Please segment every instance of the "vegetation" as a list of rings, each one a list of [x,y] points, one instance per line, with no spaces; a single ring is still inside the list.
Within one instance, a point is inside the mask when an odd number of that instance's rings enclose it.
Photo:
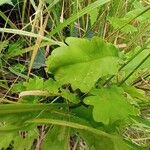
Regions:
[[[150,69],[150,2],[146,0],[47,0],[0,0],[0,35],[1,39],[0,44],[0,98],[0,149],[17,150],[30,150],[34,149],[49,150],[120,150],[148,150],[150,146],[150,116],[149,112],[150,100]]]

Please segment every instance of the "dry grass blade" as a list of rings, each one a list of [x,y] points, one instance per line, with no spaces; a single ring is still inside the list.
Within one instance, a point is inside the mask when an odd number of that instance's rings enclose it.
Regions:
[[[39,34],[37,34],[30,32],[16,29],[2,28],[0,28],[0,32],[4,33],[2,32],[16,34],[26,36],[38,38],[42,38],[40,39],[50,42],[49,45],[61,45],[59,46],[64,45],[66,45],[64,43],[52,40],[52,39],[46,37]]]
[[[39,38],[37,38],[37,40],[33,50],[30,63],[28,72],[28,76],[29,76],[34,62],[36,56],[42,40],[39,36]],[[43,25],[41,23],[41,25],[40,29],[39,34],[43,36],[44,35],[44,31],[46,27],[48,19],[48,15],[47,14],[45,21]]]
[[[30,96],[49,96],[50,94],[50,93],[46,91],[36,90],[33,90],[29,91],[24,91],[19,94],[19,97]]]

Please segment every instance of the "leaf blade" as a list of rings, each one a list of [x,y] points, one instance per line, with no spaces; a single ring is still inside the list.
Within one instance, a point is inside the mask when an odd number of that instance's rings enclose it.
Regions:
[[[60,82],[61,84],[65,84],[70,83],[74,90],[78,88],[82,91],[86,92],[90,90],[94,85],[99,78],[103,76],[116,74],[118,70],[118,63],[119,59],[118,54],[118,49],[113,46],[113,45],[106,43],[98,37],[94,37],[93,39],[89,40],[70,37],[66,41],[69,46],[65,46],[55,49],[49,57],[46,63],[47,63],[47,70],[51,72],[55,75],[56,80]]]
[[[137,109],[131,105],[123,95],[123,91],[122,88],[116,86],[109,88],[105,88],[97,89],[92,93],[90,93],[94,95],[92,96],[87,97],[83,100],[86,104],[94,106],[93,111],[93,116],[95,120],[95,121],[104,123],[105,124],[111,124],[118,120],[123,120],[128,118],[130,114],[131,115],[137,115],[138,113]]]

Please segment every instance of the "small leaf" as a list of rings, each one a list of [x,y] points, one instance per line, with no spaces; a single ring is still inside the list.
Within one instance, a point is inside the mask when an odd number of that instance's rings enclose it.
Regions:
[[[29,82],[21,82],[16,84],[12,86],[12,92],[22,92],[19,95],[19,97],[22,97],[22,102],[34,102],[39,100],[41,98],[37,96],[59,96],[64,98],[64,99],[69,101],[73,103],[79,103],[80,101],[79,97],[74,93],[72,93],[68,90],[67,89],[63,89],[61,84],[58,82],[51,79],[45,81],[41,78],[37,77],[33,78],[31,78],[30,77]]]
[[[61,88],[61,84],[51,79],[50,79],[44,82],[44,89],[48,91],[50,94],[54,94],[62,97],[71,102],[75,103],[79,103],[80,100],[79,100],[78,96],[73,93],[72,94],[69,90],[63,89]]]
[[[67,100],[73,103],[77,103],[76,104],[80,102],[80,100],[78,96],[76,94],[72,93],[68,90],[61,89],[61,94],[60,95]]]
[[[97,21],[97,17],[99,13],[99,9],[97,8],[93,10],[90,10],[92,11],[88,14],[90,15],[91,24],[93,27],[93,24]]]
[[[126,24],[128,25],[125,24],[128,23],[128,19],[124,18],[111,17],[109,18],[108,19],[108,20],[110,23],[114,28],[115,29],[117,29],[125,25],[126,25],[125,27],[121,29],[122,32],[127,33],[133,32],[137,32],[137,28],[130,24]]]
[[[16,93],[21,92],[27,89],[26,88],[23,84],[24,83],[20,82],[15,84],[11,87],[11,92]]]
[[[123,89],[119,87],[114,86],[110,88],[104,88],[98,89],[91,93],[93,96],[86,97],[84,100],[84,101],[86,104],[94,106],[93,111],[93,116],[96,122],[102,122],[105,124],[110,124],[118,120],[122,120],[126,119],[129,115],[137,115],[137,110],[128,102],[126,97],[123,96],[124,91],[123,90]]]
[[[63,46],[55,49],[49,57],[47,61],[48,71],[52,72],[55,76],[56,80],[60,82],[62,84],[70,83],[72,85],[73,89],[77,89],[78,88],[85,92],[89,91],[95,84],[100,77],[108,75],[113,75],[117,73],[118,69],[118,49],[115,48],[112,44],[106,43],[101,39],[97,37],[94,37],[94,38],[90,40],[77,38],[69,37],[71,38],[67,38],[66,43],[70,46]]]
[[[0,41],[0,54],[8,45],[8,41]]]
[[[47,133],[45,138],[41,146],[42,148],[42,150],[48,150],[46,149],[55,150],[69,150],[70,148],[69,149],[70,141],[69,143],[70,139],[69,127],[68,129],[68,127],[54,126],[53,128],[49,129],[48,133]]]
[[[12,69],[17,72],[24,72],[26,68],[25,66],[19,63],[16,64],[11,66]]]
[[[43,87],[44,85],[44,90],[46,90],[50,93],[54,94],[58,94],[59,90],[59,89],[61,86],[59,83],[51,79],[45,81]]]
[[[130,19],[134,18],[134,17],[139,15],[140,13],[145,11],[148,7],[149,6],[144,7],[140,4],[141,5],[136,7],[138,8],[135,8],[135,9],[128,12],[125,16],[125,18]],[[147,22],[150,18],[150,10],[147,11],[139,16],[140,17],[136,18],[136,20],[142,23]]]
[[[44,82],[42,78],[36,77],[35,78],[31,78],[30,77],[29,82],[24,82],[23,84],[26,88],[26,90],[42,90],[43,88]]]
[[[34,61],[32,68],[37,69],[41,68],[39,67],[44,67],[45,65],[45,61],[46,57],[45,54],[45,50],[43,48],[39,48],[39,51],[38,49],[37,54]]]
[[[7,58],[11,58],[22,54],[22,46],[20,41],[18,41],[15,43],[9,44],[8,52],[7,52],[6,56]]]

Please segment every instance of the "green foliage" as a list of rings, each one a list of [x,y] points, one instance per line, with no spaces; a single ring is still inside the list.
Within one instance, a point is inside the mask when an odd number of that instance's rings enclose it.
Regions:
[[[131,97],[133,98],[134,101],[135,99],[134,104],[137,104],[139,99],[139,101],[147,101],[145,94],[146,93],[142,90],[138,89],[133,86],[131,86],[124,84],[122,87],[126,94],[127,94]]]
[[[29,82],[18,83],[13,85],[12,90],[13,93],[17,92],[39,90],[43,91],[47,91],[48,93],[47,97],[48,96],[60,96],[71,102],[75,103],[79,103],[80,101],[78,97],[75,93],[69,93],[71,92],[67,89],[62,88],[62,85],[58,82],[55,81],[51,79],[45,81],[41,78],[36,77],[32,79],[31,77],[29,80]],[[22,100],[22,102],[30,102],[30,103],[39,101],[40,99],[40,97],[36,96],[27,96],[29,97],[24,97]]]
[[[114,150],[121,150],[119,149],[126,150],[134,150],[133,147],[124,142],[119,136],[117,136],[112,139],[106,138],[108,137],[94,135],[87,133],[89,132],[85,133],[81,132],[80,133],[83,137],[83,138],[86,142],[88,144],[89,150],[95,150],[102,149],[111,150],[109,149]]]
[[[150,123],[146,115],[149,108],[149,79],[150,53],[149,55],[150,8],[147,1],[131,0],[128,1],[124,0],[90,0],[86,1],[82,0],[45,0],[41,1],[31,0],[1,0],[0,5],[9,4],[15,4],[10,11],[11,6],[6,5],[9,9],[0,11],[0,15],[3,19],[0,24],[3,28],[0,28],[1,35],[0,50],[0,132],[0,149],[28,150],[35,149],[48,150],[46,149],[59,150],[79,149],[100,150],[148,150],[147,145],[149,138],[142,138],[141,130],[145,136],[149,135]],[[136,134],[128,133],[128,129],[137,131],[138,137]],[[29,56],[33,58],[33,54],[35,58],[31,64]],[[29,63],[31,72],[27,75]],[[146,144],[143,144],[139,142],[144,140]],[[34,51],[37,50],[37,55]],[[24,37],[29,36],[29,38]]]
[[[65,42],[69,45],[67,46],[59,47],[53,51],[51,57],[50,55],[47,62],[48,70],[48,71],[52,72],[55,76],[56,80],[63,84],[70,83],[74,90],[78,88],[82,91],[86,92],[93,88],[95,83],[96,83],[99,78],[108,75],[113,75],[117,73],[119,56],[118,58],[118,51],[113,45],[106,43],[99,38],[96,37],[90,40],[73,38],[68,38]]]
[[[7,4],[13,5],[12,0],[1,0],[0,3],[0,5]]]
[[[39,112],[40,112],[45,109],[46,110],[57,108],[57,105],[43,105],[23,104],[15,105],[11,104],[13,105],[1,105],[0,114],[0,121],[1,123],[0,128],[0,132],[2,136],[0,138],[1,139],[0,148],[7,148],[12,141],[14,142],[14,149],[30,149],[33,144],[34,140],[37,139],[38,135],[38,132],[35,125],[29,125],[25,123],[27,120],[32,119],[38,116]],[[21,136],[21,132],[25,134],[25,137]],[[22,142],[19,141],[21,140]]]
[[[43,48],[40,48],[38,51],[34,62],[32,68],[37,69],[41,67],[44,67],[45,65],[45,61],[46,57],[45,59],[45,53],[44,55],[45,51]]]
[[[144,50],[135,58],[129,63],[131,64],[126,65],[123,70],[128,71],[133,70],[139,63],[141,61],[149,54],[149,49],[146,49]],[[144,69],[149,68],[150,64],[150,57],[137,69],[141,70],[139,69]],[[131,57],[140,50],[140,47],[137,47],[137,48],[129,53],[128,54],[127,56],[129,56],[128,60],[130,57]]]
[[[20,55],[22,51],[22,46],[19,40],[18,42],[10,44],[9,43],[9,47],[6,55],[7,58],[10,58]]]
[[[111,17],[112,18],[108,18],[108,20],[110,23],[114,28],[114,29],[118,29],[120,27],[125,26],[123,25],[128,24],[122,29],[121,30],[122,32],[127,33],[132,33],[137,31],[137,28],[132,25],[126,23],[128,23],[128,20],[123,18]]]
[[[0,54],[8,45],[8,41],[2,41],[4,42],[0,42]]]
[[[66,127],[57,126],[53,126],[55,127],[50,128],[46,135],[46,138],[42,145],[42,149],[45,150],[49,149],[54,150],[61,150],[59,149],[65,150],[69,149],[70,145],[69,147],[70,143],[69,145],[70,137],[70,129]]]
[[[89,12],[90,17],[91,25],[95,25],[94,24],[96,21],[99,13],[99,9],[93,9],[95,10],[91,10],[90,14]]]
[[[111,124],[118,120],[123,120],[127,118],[128,118],[129,115],[137,115],[137,112],[135,108],[129,104],[128,100],[123,95],[124,92],[122,88],[117,87],[113,86],[115,87],[104,88],[93,90],[91,93],[93,96],[86,97],[84,100],[85,103],[89,105],[93,105],[94,107],[93,112],[93,116],[95,120],[95,121],[102,122],[107,125],[107,124]]]
[[[12,86],[11,91],[14,93],[19,92],[22,96],[24,92],[28,93],[22,97],[19,102],[28,104],[1,105],[0,115],[3,115],[0,120],[3,125],[4,121],[6,126],[2,125],[0,131],[5,134],[9,131],[13,132],[7,135],[8,143],[5,139],[1,147],[7,147],[10,142],[14,140],[14,148],[20,148],[23,144],[17,143],[20,138],[18,135],[15,139],[11,139],[18,130],[30,131],[30,129],[36,129],[36,125],[47,124],[48,130],[46,133],[45,139],[42,144],[42,149],[52,148],[53,149],[68,149],[69,147],[70,136],[73,134],[77,134],[83,138],[91,150],[103,149],[110,149],[110,145],[113,150],[125,149],[123,150],[133,149],[134,145],[126,143],[119,134],[116,128],[122,129],[124,125],[131,121],[131,116],[139,116],[138,102],[136,98],[143,101],[145,97],[144,93],[131,86],[123,85],[120,87],[116,85],[112,85],[107,87],[103,87],[98,79],[103,77],[107,79],[110,75],[114,75],[118,73],[119,61],[120,59],[118,49],[111,44],[104,42],[101,38],[95,37],[89,40],[88,39],[72,38],[71,37],[66,40],[67,45],[56,48],[48,58],[47,62],[47,68],[48,72],[53,73],[55,80],[51,79],[51,78],[45,81],[41,78],[37,77],[31,78],[26,82],[20,82]],[[33,143],[33,141],[37,136],[33,133],[24,139],[24,143],[29,143],[23,146],[24,148],[29,149]],[[39,105],[31,103],[38,103],[48,97],[50,102],[55,102],[55,97],[57,97],[59,104]],[[88,94],[82,98],[77,89],[80,89],[83,93],[88,92]],[[40,95],[43,91],[48,93],[42,98]],[[38,94],[29,96],[31,92],[37,92]],[[89,106],[85,109],[82,105],[84,103]],[[107,128],[112,126],[113,130]],[[71,107],[72,111],[68,111]],[[11,116],[7,115],[11,112]],[[64,104],[67,104],[64,109]],[[69,88],[73,87],[73,89]]]
[[[12,132],[5,134],[2,133],[0,138],[1,142],[0,144],[0,148],[4,148],[6,149],[11,145],[9,144],[14,143],[13,145],[13,149],[18,150],[16,149],[22,150],[26,149],[27,150],[31,150],[31,149],[33,146],[34,140],[38,137],[37,132],[36,130],[31,130],[27,131],[22,131],[23,134],[24,132],[25,136],[24,138],[21,134],[21,132],[20,130],[20,133],[14,132]]]

